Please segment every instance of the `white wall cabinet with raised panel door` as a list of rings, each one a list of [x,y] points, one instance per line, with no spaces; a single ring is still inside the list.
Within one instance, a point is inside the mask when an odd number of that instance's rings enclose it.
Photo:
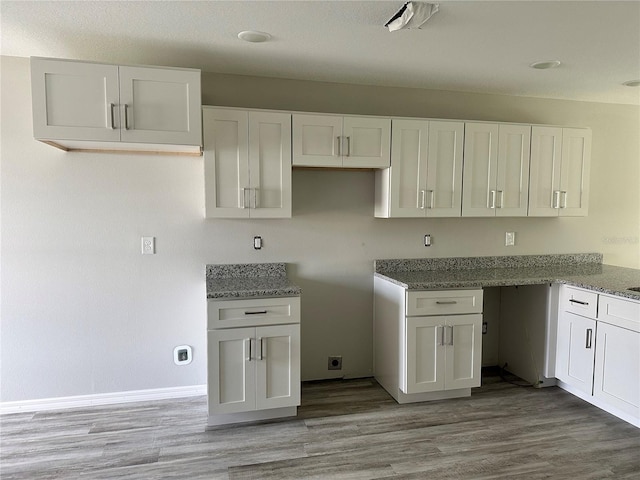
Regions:
[[[208,312],[208,426],[291,416],[295,416],[300,400],[300,336],[299,297],[282,297],[284,298],[209,301]],[[252,323],[256,326],[243,326],[239,328],[219,328],[231,324],[235,321],[241,325]]]
[[[462,216],[526,216],[528,205],[531,126],[525,125],[482,123],[465,123],[464,163],[463,180]]]
[[[293,166],[352,168],[387,168],[390,163],[390,142],[391,122],[390,118],[351,116],[326,115],[299,113],[293,113]]]
[[[435,121],[404,119],[392,119],[391,168],[376,171],[376,198],[375,215],[382,218],[397,217],[457,217],[461,215],[464,122]]]
[[[200,147],[202,143],[200,70],[139,66],[123,66],[55,59],[32,57],[31,64],[34,138],[66,150],[134,150],[179,152],[200,154]]]
[[[532,126],[531,152],[529,216],[586,216],[588,212],[591,146],[591,131],[586,129],[537,126]]]
[[[377,381],[400,404],[466,396],[471,395],[471,388],[481,385],[482,339],[481,335],[483,300],[482,290],[417,291],[409,290],[386,280],[374,277],[374,374]]]
[[[209,218],[291,218],[291,115],[287,113],[203,107],[204,166],[205,180],[205,216]]]
[[[640,302],[602,294],[574,287],[562,286],[560,297],[556,359],[556,375],[560,387],[601,408],[635,425],[640,427]]]

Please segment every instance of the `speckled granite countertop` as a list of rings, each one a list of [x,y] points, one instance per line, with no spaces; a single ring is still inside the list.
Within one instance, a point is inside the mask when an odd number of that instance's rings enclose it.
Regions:
[[[376,260],[375,265],[375,275],[411,290],[445,289],[450,288],[468,288],[556,283],[562,283],[589,289],[608,294],[640,300],[640,293],[627,288],[640,286],[640,270],[601,264],[602,254],[568,254],[566,255],[537,255],[494,257],[464,257],[433,259],[387,260]]]
[[[302,293],[300,287],[292,284],[287,277],[285,263],[261,263],[259,264],[210,264],[206,266],[206,286],[208,299],[223,299],[292,296],[298,296]]]

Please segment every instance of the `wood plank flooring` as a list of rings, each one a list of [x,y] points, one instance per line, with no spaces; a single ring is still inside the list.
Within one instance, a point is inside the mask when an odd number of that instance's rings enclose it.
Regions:
[[[1,416],[0,475],[1,480],[26,479],[281,479],[545,479],[640,479],[640,430],[557,388],[536,389],[519,387],[505,382],[491,372],[469,398],[398,406],[373,379],[303,383],[302,405],[297,418],[238,426],[224,426],[205,432],[206,402],[205,397]]]

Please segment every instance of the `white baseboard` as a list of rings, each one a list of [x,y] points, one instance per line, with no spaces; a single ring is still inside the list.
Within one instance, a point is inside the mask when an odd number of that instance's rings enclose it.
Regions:
[[[0,414],[22,413],[93,406],[148,401],[207,395],[207,385],[195,385],[194,386],[174,387],[98,394],[50,398],[22,401],[0,402]]]

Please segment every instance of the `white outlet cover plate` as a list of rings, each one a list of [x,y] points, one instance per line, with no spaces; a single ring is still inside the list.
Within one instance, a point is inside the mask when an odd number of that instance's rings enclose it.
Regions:
[[[505,246],[514,246],[515,244],[515,232],[506,232],[505,235]]]
[[[142,254],[155,254],[155,237],[141,237],[141,248]]]

